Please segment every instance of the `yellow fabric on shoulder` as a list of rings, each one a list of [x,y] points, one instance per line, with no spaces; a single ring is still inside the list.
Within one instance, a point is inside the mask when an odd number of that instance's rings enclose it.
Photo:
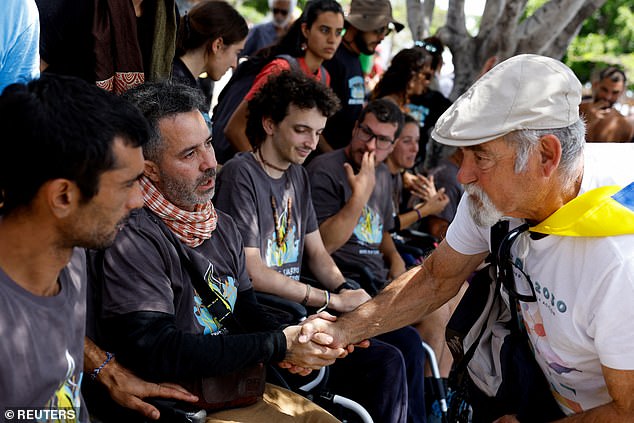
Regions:
[[[614,236],[628,234],[634,234],[634,183],[630,183],[627,187],[611,186],[600,187],[589,191],[575,198],[537,225],[528,230],[535,232],[560,236],[597,237]]]

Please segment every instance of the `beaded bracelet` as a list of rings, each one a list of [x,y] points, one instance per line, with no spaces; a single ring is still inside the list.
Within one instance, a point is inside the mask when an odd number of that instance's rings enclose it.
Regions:
[[[325,298],[325,304],[315,312],[318,313],[319,313],[326,310],[328,308],[330,301],[330,293],[328,290],[324,290]]]
[[[94,369],[90,376],[92,380],[95,380],[99,374],[108,363],[114,358],[114,354],[106,351],[106,358],[102,364],[98,367]]]
[[[413,209],[416,211],[418,218],[418,220],[422,219],[423,215],[422,217],[422,214],[418,208]]]
[[[307,283],[306,286],[306,293],[304,298],[302,302],[301,303],[302,306],[306,306],[309,300],[310,293],[311,289],[311,285]]]

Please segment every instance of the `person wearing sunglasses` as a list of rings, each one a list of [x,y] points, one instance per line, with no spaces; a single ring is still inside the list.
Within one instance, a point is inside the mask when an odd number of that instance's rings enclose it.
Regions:
[[[307,166],[315,211],[324,245],[346,278],[359,281],[363,289],[373,296],[393,279],[405,272],[405,264],[395,246],[390,233],[394,223],[392,204],[392,188],[390,171],[383,162],[392,151],[404,125],[404,116],[395,103],[385,99],[379,99],[370,102],[363,110],[353,129],[353,135],[346,148],[340,149],[318,156]],[[401,352],[405,361],[408,377],[408,422],[424,422],[426,417],[424,395],[424,352],[419,334],[412,326],[403,325],[377,337],[382,341],[397,347]]]
[[[433,71],[431,65],[432,57],[425,49],[417,47],[400,50],[392,59],[389,67],[384,73],[371,94],[371,99],[384,98],[391,100],[405,113],[416,118],[419,126],[423,127],[428,110],[415,105],[410,102],[411,96],[421,94],[426,91],[433,77]]]
[[[293,21],[293,13],[296,8],[296,0],[269,0],[268,4],[271,15],[271,19],[265,22],[253,26],[249,32],[244,48],[242,52],[244,56],[251,56],[261,49],[272,45],[279,41],[287,32]]]
[[[440,158],[444,156],[442,145],[430,141],[429,135],[438,119],[452,103],[441,91],[440,84],[440,72],[444,63],[442,56],[444,49],[444,45],[438,37],[432,36],[420,41],[415,41],[415,46],[425,50],[432,56],[431,62],[431,66],[433,74],[431,79],[423,91],[410,97],[410,103],[421,112],[423,118],[421,128],[421,134],[419,146],[419,153],[416,164],[419,171],[426,172],[430,169],[438,165]]]
[[[503,248],[492,252],[500,258],[500,270],[508,275],[505,292],[516,299],[532,352],[547,381],[560,409],[571,422],[629,422],[634,420],[634,293],[634,176],[631,167],[634,144],[586,144],[584,119],[579,115],[582,85],[572,71],[560,61],[539,55],[526,54],[513,57],[499,64],[482,77],[441,116],[431,135],[440,143],[461,148],[464,156],[457,177],[466,190],[445,238],[423,264],[394,281],[377,296],[354,311],[340,316],[335,324],[317,320],[303,329],[307,340],[317,331],[328,333],[336,339],[331,345],[347,344],[411,323],[434,310],[455,295],[461,285],[491,251],[491,228],[501,219],[509,221],[510,232],[502,242]],[[501,408],[496,408],[498,422],[518,422],[517,418]]]
[[[623,70],[615,66],[610,66],[605,68],[595,76],[592,85],[592,98],[581,103],[580,110],[587,122],[587,142],[628,142],[634,138],[634,127],[614,106],[627,88],[627,79]]]
[[[320,151],[325,151],[346,147],[351,138],[353,129],[366,101],[366,91],[363,72],[359,58],[361,53],[368,55],[373,55],[378,45],[393,31],[398,32],[405,27],[393,18],[390,0],[352,0],[349,12],[345,19],[345,31],[342,42],[333,58],[324,64],[332,79],[331,86],[341,101],[342,109],[329,119],[323,134],[323,139],[320,143]]]

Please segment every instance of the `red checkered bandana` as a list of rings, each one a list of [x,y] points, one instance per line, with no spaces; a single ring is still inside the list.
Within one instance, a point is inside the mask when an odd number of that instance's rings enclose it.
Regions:
[[[202,244],[205,240],[210,238],[213,231],[215,230],[217,222],[217,214],[213,205],[210,201],[204,204],[198,204],[193,212],[186,211],[179,208],[167,200],[163,195],[147,177],[141,176],[140,183],[144,200],[144,204],[160,217],[163,221],[177,236],[182,241],[190,247],[196,247]]]

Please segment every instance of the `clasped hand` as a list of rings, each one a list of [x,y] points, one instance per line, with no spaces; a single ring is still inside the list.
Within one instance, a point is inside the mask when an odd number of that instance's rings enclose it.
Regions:
[[[370,345],[368,340],[355,345],[342,344],[340,335],[333,336],[337,331],[336,327],[332,325],[337,319],[325,311],[307,318],[300,326],[290,326],[283,330],[287,339],[287,352],[284,361],[278,365],[296,374],[307,375],[312,371],[331,364],[338,358],[343,358],[353,351],[355,346],[364,348]]]

